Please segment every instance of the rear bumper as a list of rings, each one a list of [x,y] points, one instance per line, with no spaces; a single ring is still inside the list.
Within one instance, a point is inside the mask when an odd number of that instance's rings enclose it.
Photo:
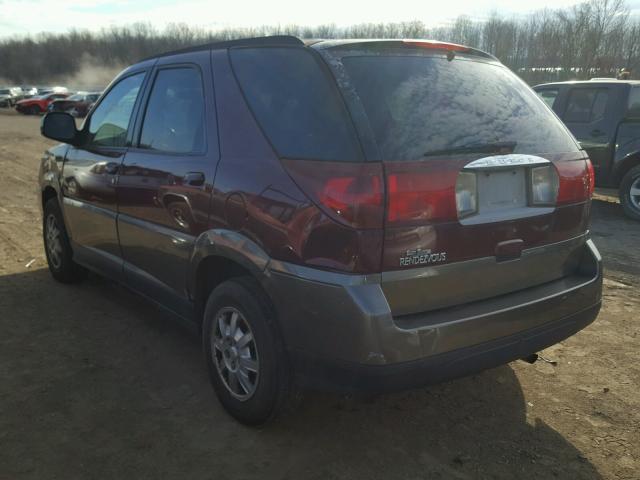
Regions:
[[[382,287],[380,276],[353,276],[324,272],[287,264],[270,263],[265,286],[276,303],[282,330],[299,382],[308,386],[344,390],[389,390],[415,387],[465,375],[521,358],[563,340],[586,326],[596,318],[601,304],[602,276],[601,256],[590,240],[580,246],[580,262],[575,272],[558,280],[516,292],[452,307],[411,315],[393,316]],[[418,291],[416,295],[429,294]]]
[[[393,391],[420,387],[469,375],[522,358],[559,342],[574,334],[594,321],[600,309],[600,301],[585,310],[548,323],[540,327],[528,330],[480,344],[462,348],[418,360],[381,366],[350,363],[309,357],[299,352],[294,353],[293,361],[297,368],[299,383],[303,386],[325,390],[375,392]]]

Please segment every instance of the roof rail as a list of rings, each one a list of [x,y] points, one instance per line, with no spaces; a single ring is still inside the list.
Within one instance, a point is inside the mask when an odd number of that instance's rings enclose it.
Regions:
[[[157,58],[180,54],[213,49],[219,49],[235,47],[254,46],[304,46],[304,44],[298,37],[287,35],[278,35],[274,36],[256,37],[221,41],[204,44],[166,52],[148,57],[140,60],[140,62]]]

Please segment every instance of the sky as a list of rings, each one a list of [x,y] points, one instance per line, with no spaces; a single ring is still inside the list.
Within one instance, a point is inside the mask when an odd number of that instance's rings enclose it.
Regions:
[[[475,18],[481,18],[494,11],[506,16],[520,15],[544,8],[560,8],[575,4],[578,0],[430,0],[404,0],[396,2],[372,0],[323,0],[319,2],[307,2],[300,0],[264,0],[260,1],[238,0],[217,1],[213,0],[139,0],[135,1],[115,0],[88,0],[82,1],[46,0],[0,0],[0,37],[38,33],[43,31],[64,32],[72,28],[95,30],[112,25],[120,25],[138,22],[148,22],[161,29],[168,23],[184,23],[213,30],[226,27],[249,27],[262,25],[295,24],[309,26],[330,23],[340,26],[368,22],[392,22],[420,20],[429,26],[444,23],[462,14]],[[630,7],[640,9],[640,0],[629,0]]]

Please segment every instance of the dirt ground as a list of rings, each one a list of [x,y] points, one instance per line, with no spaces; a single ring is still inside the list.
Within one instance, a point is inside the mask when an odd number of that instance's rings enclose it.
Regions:
[[[54,282],[47,272],[41,241],[40,215],[35,197],[38,160],[48,144],[38,133],[39,119],[0,111],[0,479],[184,478],[209,479],[464,479],[487,478],[524,479],[640,479],[640,232],[640,224],[624,218],[615,197],[600,192],[594,202],[592,232],[606,263],[604,306],[594,325],[542,353],[559,364],[515,362],[472,377],[421,390],[384,396],[367,401],[326,394],[307,393],[298,409],[275,423],[260,429],[248,429],[229,419],[218,403],[207,380],[198,339],[168,316],[122,288],[95,276],[79,286],[64,286]]]

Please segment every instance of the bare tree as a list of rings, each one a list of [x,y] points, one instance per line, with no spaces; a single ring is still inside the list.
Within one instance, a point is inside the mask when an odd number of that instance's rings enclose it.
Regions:
[[[88,65],[120,67],[157,53],[196,44],[242,37],[287,34],[307,38],[428,38],[464,44],[490,52],[530,83],[596,76],[612,76],[623,67],[630,68],[636,74],[640,74],[640,18],[630,16],[626,0],[589,0],[564,9],[537,11],[526,17],[507,18],[493,11],[485,20],[461,16],[448,23],[429,28],[421,21],[390,23],[366,23],[343,27],[329,24],[312,27],[290,24],[249,28],[231,28],[209,31],[184,24],[171,24],[160,31],[146,23],[108,27],[96,33],[75,29],[63,34],[45,33],[17,38],[0,39],[0,77],[19,83],[46,83],[75,75]]]

